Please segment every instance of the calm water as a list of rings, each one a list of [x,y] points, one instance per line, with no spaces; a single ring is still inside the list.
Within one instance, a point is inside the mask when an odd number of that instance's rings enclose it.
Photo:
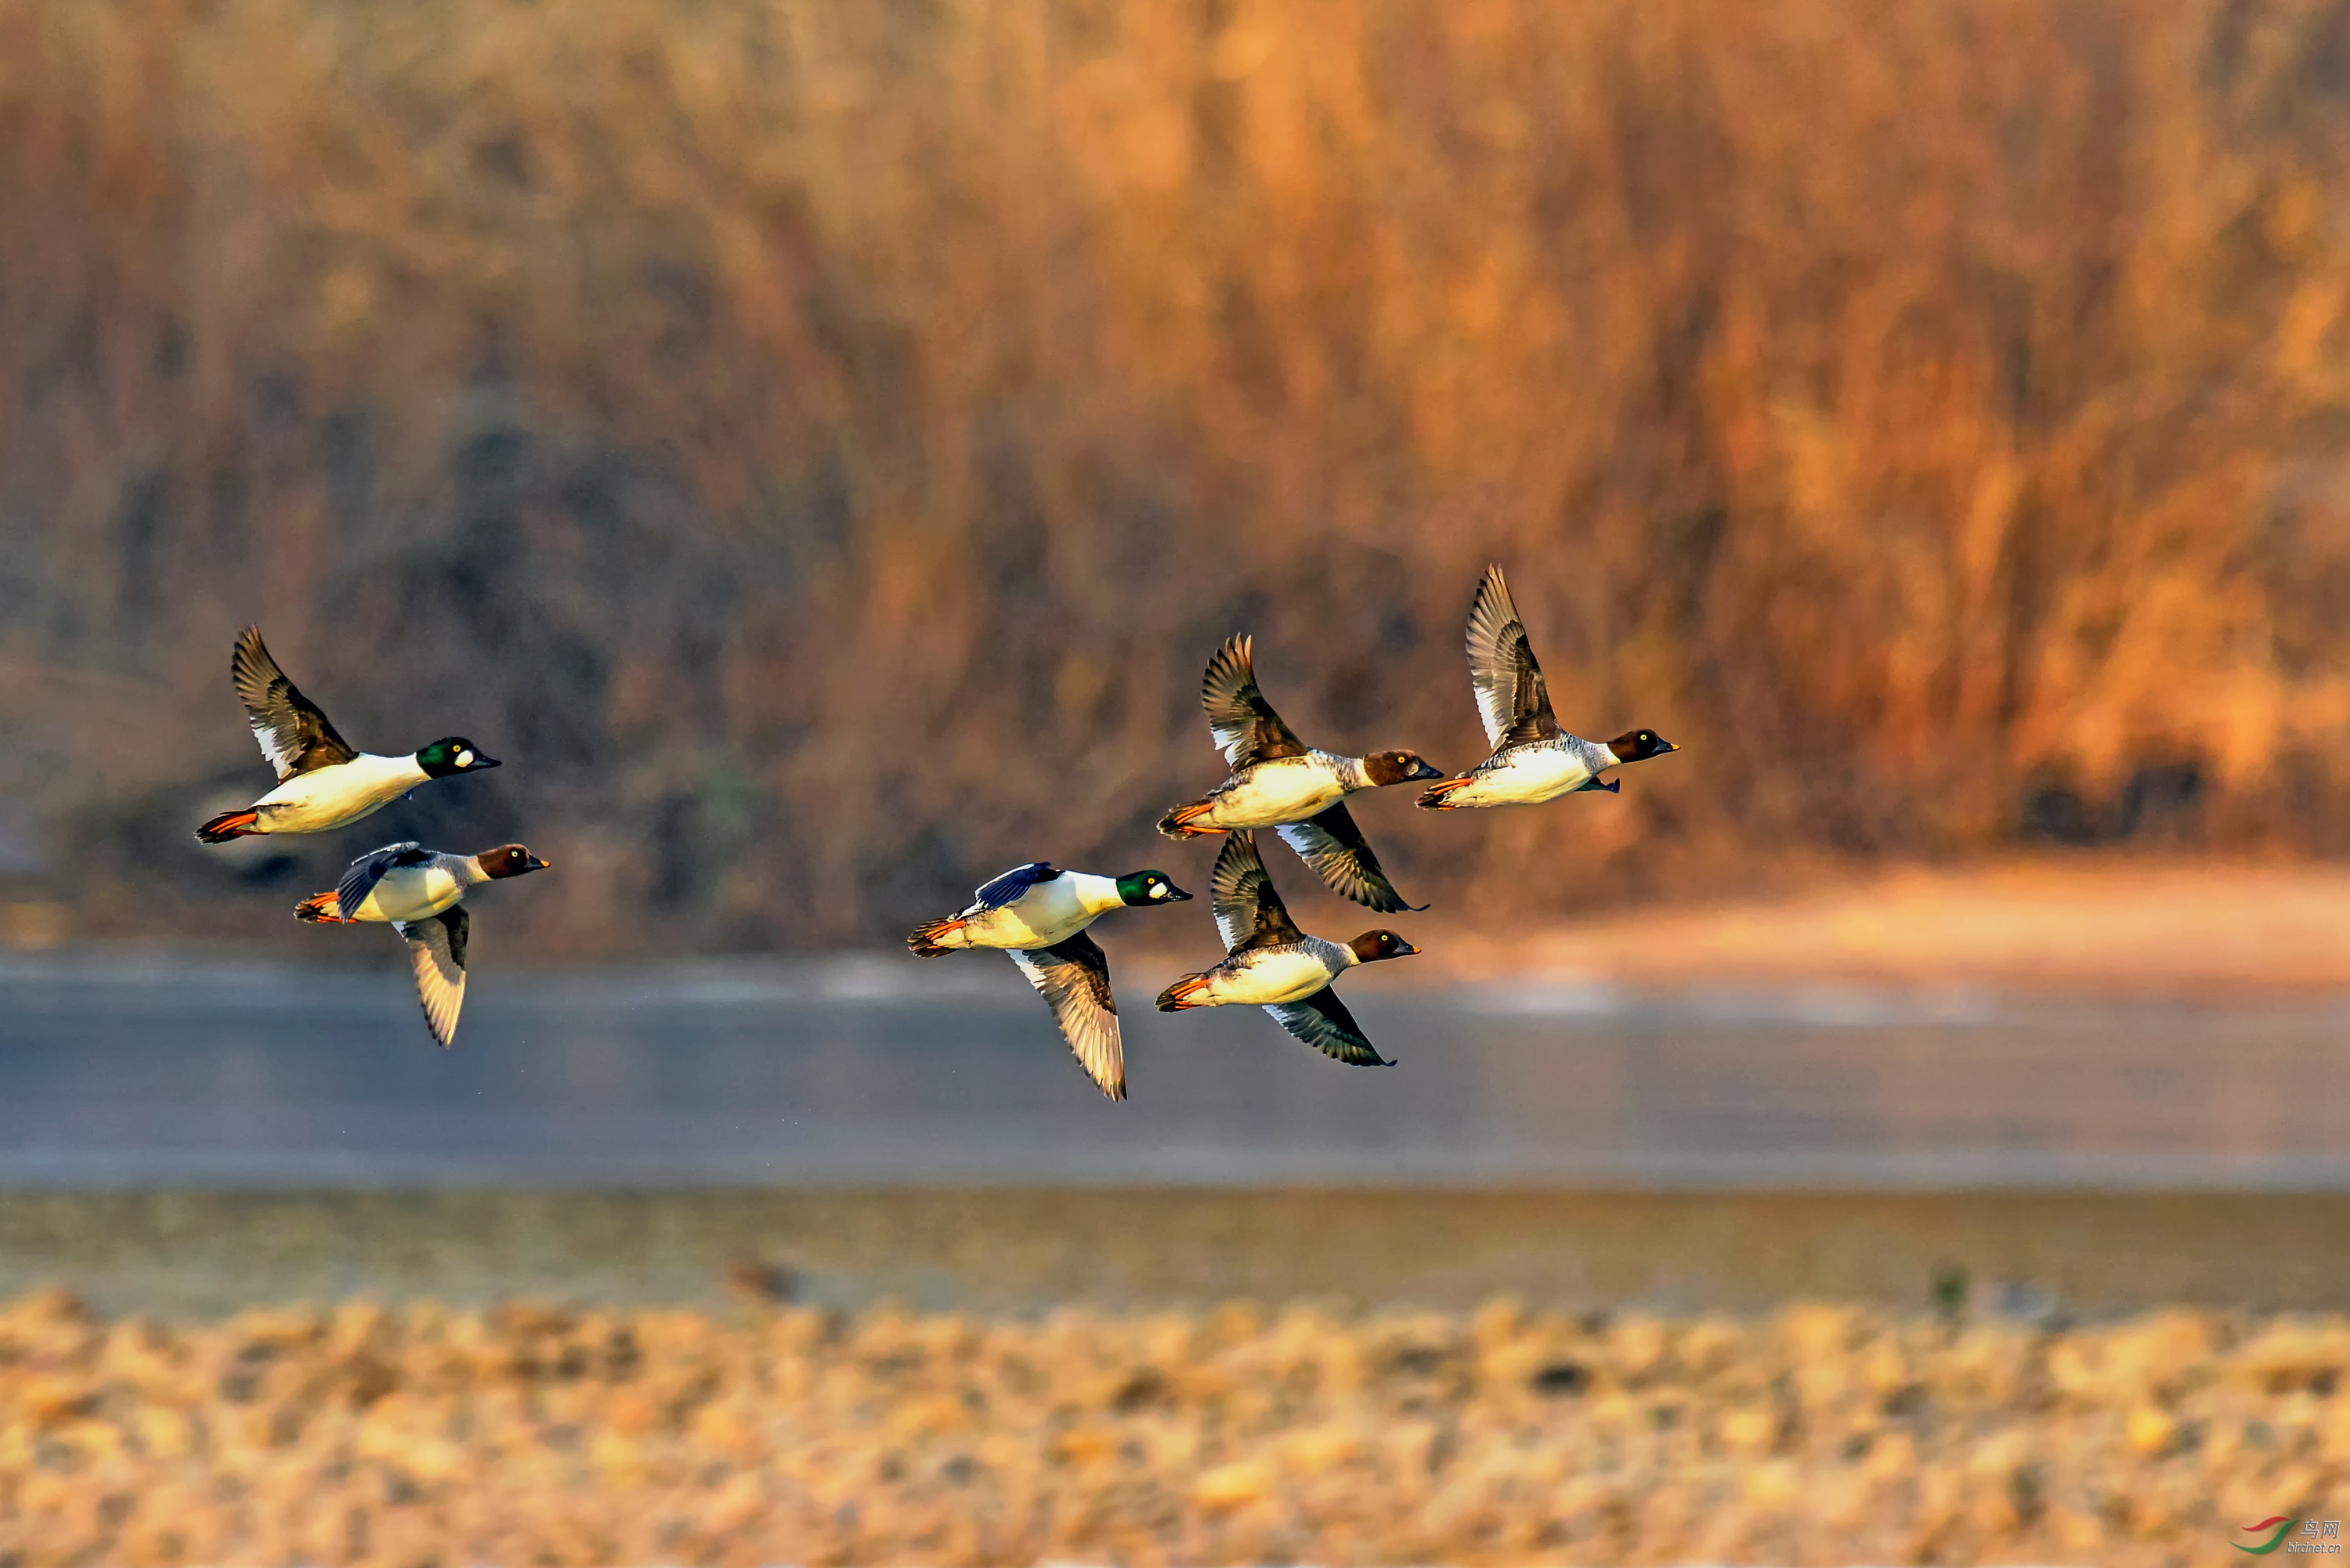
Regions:
[[[115,956],[0,960],[0,1185],[484,1185],[1360,1182],[1377,1184],[2350,1189],[2350,1002],[2238,1011],[1858,990],[1651,994],[1566,983],[1436,992],[1357,975],[1344,989],[1394,1069],[1347,1069],[1309,1052],[1253,1010],[1159,1016],[1138,984],[1124,1000],[1131,1102],[1108,1104],[1076,1071],[1043,1009],[1008,963],[978,957],[918,967],[893,958],[700,965],[629,972],[485,971],[475,979],[458,1051],[442,1054],[424,1036],[396,943],[376,970],[328,971]]]

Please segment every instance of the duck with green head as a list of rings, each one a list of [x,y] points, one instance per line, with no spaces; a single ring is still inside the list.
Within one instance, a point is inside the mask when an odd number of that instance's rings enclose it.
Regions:
[[[931,957],[962,949],[1004,950],[1047,1002],[1079,1064],[1110,1099],[1125,1098],[1122,1044],[1106,955],[1085,929],[1102,915],[1118,909],[1158,906],[1191,898],[1159,869],[1143,870],[1112,877],[1059,869],[1037,861],[1010,870],[977,888],[971,905],[955,916],[923,925],[908,936],[908,946],[917,956]]]

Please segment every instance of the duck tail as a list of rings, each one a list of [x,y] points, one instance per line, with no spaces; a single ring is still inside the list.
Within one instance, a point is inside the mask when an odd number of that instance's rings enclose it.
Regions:
[[[338,892],[329,889],[296,903],[294,912],[299,919],[310,923],[349,923],[339,912]]]
[[[1417,798],[1416,805],[1424,809],[1439,810],[1461,809],[1448,798],[1470,782],[1467,774],[1442,780],[1430,786]]]
[[[1156,1001],[1157,1010],[1170,1012],[1204,1005],[1190,999],[1207,988],[1209,979],[1205,973],[1195,973],[1181,977],[1159,994]]]
[[[927,957],[940,956],[959,948],[968,946],[966,942],[949,942],[947,939],[961,933],[967,923],[960,918],[951,918],[931,922],[918,928],[907,937],[907,946],[915,956]]]
[[[1192,826],[1197,819],[1211,812],[1214,806],[1211,801],[1202,800],[1171,808],[1158,823],[1158,829],[1162,835],[1180,840],[1191,836],[1221,833],[1222,828]]]
[[[221,814],[208,820],[195,830],[195,837],[207,845],[225,843],[238,837],[256,835],[259,830],[253,826],[258,819],[257,810],[248,809]]]

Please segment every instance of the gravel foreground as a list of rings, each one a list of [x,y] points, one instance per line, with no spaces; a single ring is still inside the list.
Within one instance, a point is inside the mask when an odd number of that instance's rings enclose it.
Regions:
[[[2349,1319],[2165,1311],[2103,1326],[2056,1328],[1802,1304],[1760,1318],[1536,1315],[1506,1298],[1471,1313],[1345,1315],[1310,1305],[1123,1316],[1063,1312],[1036,1321],[750,1304],[722,1312],[363,1304],[252,1311],[215,1323],[99,1318],[62,1291],[24,1295],[0,1312],[0,1560],[16,1568],[93,1564],[1035,1563],[2183,1563],[2228,1556],[2228,1528],[2273,1516],[2350,1515]]]

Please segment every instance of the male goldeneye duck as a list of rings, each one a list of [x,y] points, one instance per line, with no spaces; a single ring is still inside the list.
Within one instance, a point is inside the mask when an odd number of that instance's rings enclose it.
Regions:
[[[1138,871],[1115,878],[1062,870],[1039,861],[1017,867],[977,888],[972,905],[954,916],[920,927],[906,939],[915,955],[929,958],[961,949],[1004,950],[1052,1010],[1078,1063],[1107,1096],[1117,1101],[1126,1098],[1121,1037],[1106,955],[1084,929],[1108,910],[1185,901],[1191,898],[1159,870]]]
[[[1679,747],[1647,728],[1630,731],[1601,744],[1565,732],[1555,716],[1544,678],[1499,565],[1490,566],[1470,609],[1465,640],[1477,703],[1492,754],[1469,773],[1435,784],[1418,798],[1419,806],[1439,810],[1544,802],[1569,792],[1620,789],[1620,782],[1599,777],[1607,769],[1678,751]]]
[[[1293,922],[1266,873],[1250,831],[1231,834],[1211,873],[1211,908],[1230,956],[1211,970],[1180,978],[1156,999],[1159,1012],[1237,1004],[1259,1004],[1294,1035],[1342,1063],[1357,1065],[1387,1065],[1330,986],[1336,975],[1356,965],[1414,955],[1419,950],[1393,931],[1375,929],[1343,945],[1304,934]]]
[[[423,849],[413,841],[381,847],[353,861],[336,889],[305,899],[296,906],[296,918],[313,923],[390,922],[409,947],[420,1000],[430,1032],[443,1048],[452,1044],[465,992],[470,919],[460,901],[473,886],[548,868],[550,862],[532,855],[523,845],[509,844],[469,857]]]
[[[1334,892],[1382,913],[1415,909],[1394,888],[1343,802],[1347,795],[1365,789],[1444,776],[1413,752],[1395,749],[1352,759],[1305,746],[1265,700],[1253,676],[1252,638],[1229,639],[1208,664],[1202,684],[1202,701],[1215,742],[1225,754],[1232,774],[1203,798],[1172,808],[1158,825],[1162,834],[1176,838],[1254,827],[1273,826]]]
[[[216,815],[195,830],[198,840],[214,845],[249,835],[327,832],[357,822],[424,782],[502,765],[464,737],[449,736],[404,757],[359,753],[342,739],[324,712],[294,686],[271,658],[255,627],[241,633],[233,654],[231,677],[263,753],[277,773],[279,786],[246,808]]]

